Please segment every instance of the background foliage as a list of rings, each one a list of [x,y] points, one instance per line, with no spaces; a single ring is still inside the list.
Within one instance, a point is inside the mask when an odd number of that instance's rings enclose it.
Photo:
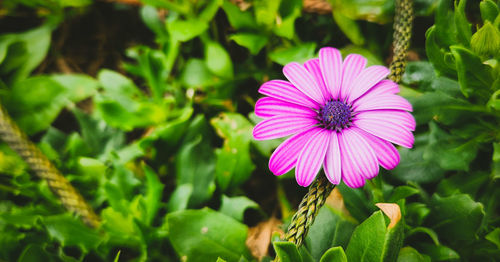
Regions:
[[[270,79],[283,79],[280,68],[286,63],[315,57],[319,47],[332,46],[341,49],[343,54],[358,53],[365,55],[371,64],[388,64],[391,56],[393,1],[379,0],[331,1],[332,11],[322,14],[303,12],[303,1],[144,0],[140,3],[133,1],[52,0],[48,1],[4,0],[0,12],[0,99],[11,115],[93,206],[102,219],[102,226],[96,230],[87,228],[80,220],[65,212],[46,184],[33,176],[20,158],[3,143],[0,148],[0,261],[237,261],[270,260],[276,253],[284,261],[500,261],[499,179],[500,175],[500,31],[499,4],[493,1],[415,1],[416,18],[408,67],[401,86],[401,94],[412,102],[417,123],[415,148],[400,148],[401,164],[393,171],[384,171],[362,189],[351,189],[342,184],[334,192],[322,209],[308,236],[304,247],[298,249],[292,244],[276,241],[268,253],[269,239],[280,239],[274,231],[285,228],[305,190],[297,186],[292,173],[276,178],[267,169],[268,156],[280,141],[256,142],[251,137],[252,126],[260,120],[252,113],[259,85]],[[383,202],[398,203],[402,217],[384,215],[374,204]]]

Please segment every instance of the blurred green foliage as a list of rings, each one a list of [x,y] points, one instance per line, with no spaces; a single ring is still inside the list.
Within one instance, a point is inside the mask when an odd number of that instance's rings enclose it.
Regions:
[[[282,79],[281,66],[292,61],[302,62],[316,56],[320,46],[335,46],[345,54],[359,53],[367,57],[370,64],[382,64],[390,54],[394,1],[384,0],[330,1],[334,16],[303,13],[303,1],[143,0],[139,8],[108,2],[117,8],[134,9],[154,36],[154,44],[141,43],[127,49],[119,68],[101,69],[97,75],[46,73],[39,69],[43,60],[55,55],[52,35],[64,22],[86,14],[98,5],[89,0],[30,1],[5,0],[0,10],[4,16],[16,16],[19,10],[31,10],[42,24],[27,31],[2,34],[0,38],[0,99],[11,115],[93,206],[102,219],[102,226],[95,230],[87,228],[79,219],[65,212],[45,182],[34,178],[22,160],[3,143],[0,147],[0,261],[256,261],[246,243],[250,228],[277,215],[286,226],[303,191],[296,184],[291,173],[275,179],[267,169],[268,156],[280,141],[253,141],[251,134],[252,126],[259,121],[252,112],[259,85],[269,79]],[[417,123],[415,148],[400,148],[401,163],[395,170],[383,172],[363,188],[351,189],[341,183],[338,187],[345,209],[329,204],[322,208],[302,247],[298,249],[291,243],[274,242],[274,252],[284,261],[500,261],[499,179],[500,175],[500,31],[499,3],[491,0],[478,2],[442,0],[438,2],[419,0],[415,2],[416,19],[412,50],[420,59],[409,63],[401,87],[401,94],[412,102]],[[390,220],[374,205],[381,202],[398,203],[402,218],[391,225]],[[270,261],[271,251],[262,261]]]

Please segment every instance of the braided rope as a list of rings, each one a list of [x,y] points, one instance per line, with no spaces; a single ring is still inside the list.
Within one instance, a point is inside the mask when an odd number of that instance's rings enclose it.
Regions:
[[[322,174],[310,187],[308,192],[301,201],[298,211],[294,215],[291,223],[285,236],[286,240],[300,246],[304,241],[308,231],[320,209],[331,192],[334,187]],[[394,34],[393,38],[394,54],[393,60],[390,65],[390,73],[389,78],[395,82],[399,83],[402,76],[405,70],[407,51],[409,47],[412,27],[413,13],[413,9],[412,0],[396,0],[396,12],[394,26]],[[274,261],[280,261],[277,256]]]
[[[93,210],[71,184],[35,145],[30,141],[26,135],[14,122],[8,115],[5,109],[0,104],[0,138],[4,141],[27,162],[29,166],[35,173],[39,177],[47,182],[50,188],[59,198],[66,209],[79,215],[86,224],[94,228],[99,226],[99,219]]]

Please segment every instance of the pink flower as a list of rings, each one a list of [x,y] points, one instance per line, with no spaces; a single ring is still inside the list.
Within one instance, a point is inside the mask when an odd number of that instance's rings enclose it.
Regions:
[[[282,175],[295,167],[296,179],[299,185],[306,187],[310,185],[322,166],[329,181],[334,184],[339,184],[342,179],[347,186],[355,188],[365,185],[365,180],[374,178],[379,173],[379,165],[387,169],[393,169],[400,161],[399,154],[393,143],[410,149],[414,142],[415,119],[408,111],[412,112],[412,106],[407,100],[397,95],[399,88],[396,83],[385,79],[389,73],[388,68],[381,66],[372,66],[365,68],[367,60],[363,56],[355,54],[348,55],[343,62],[340,52],[336,49],[327,47],[320,50],[318,59],[311,59],[303,65],[294,62],[287,64],[282,71],[289,81],[275,80],[268,81],[260,87],[259,92],[267,96],[258,100],[255,106],[255,114],[265,119],[254,127],[253,135],[256,140],[266,140],[289,136],[273,153],[269,162],[269,168],[276,175]]]

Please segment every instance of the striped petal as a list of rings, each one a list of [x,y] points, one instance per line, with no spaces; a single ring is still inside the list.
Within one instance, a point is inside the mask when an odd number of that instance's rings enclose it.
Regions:
[[[367,132],[380,138],[396,144],[400,145],[404,147],[411,148],[414,142],[414,137],[410,130],[401,125],[385,119],[378,119],[380,120],[372,119],[354,119],[353,122],[354,126],[358,127],[363,130]],[[366,111],[369,112],[375,112],[373,111]]]
[[[355,119],[369,119],[377,121],[382,120],[403,126],[405,128],[411,131],[414,131],[416,127],[416,122],[413,116],[409,113],[405,111],[399,110],[373,110],[369,111],[356,112]]]
[[[330,131],[322,129],[314,135],[309,136],[309,139],[306,144],[304,144],[302,149],[297,160],[296,170],[296,179],[299,185],[306,187],[310,185],[316,176],[322,165],[326,154],[327,148],[325,145],[329,143],[330,135],[329,137]]]
[[[268,118],[279,115],[283,116],[292,115],[300,115],[309,117],[313,117],[317,115],[315,111],[309,108],[270,97],[265,97],[258,100],[255,106],[255,114],[262,118]]]
[[[396,94],[400,92],[400,90],[398,84],[390,80],[386,79],[380,81],[363,95],[359,98],[357,99],[359,99],[365,96],[372,95],[381,95]]]
[[[326,175],[328,179],[331,183],[336,185],[340,183],[341,179],[341,154],[339,146],[338,136],[336,132],[331,132],[330,136],[330,140],[328,146],[327,151],[324,162],[324,170]]]
[[[381,166],[389,170],[395,168],[399,164],[400,160],[400,156],[398,150],[391,143],[370,134],[364,131],[363,130],[363,135],[366,140],[374,151],[378,161]]]
[[[355,80],[362,71],[366,65],[367,61],[363,56],[355,54],[349,54],[345,59],[342,66],[342,79],[340,93],[340,97],[343,101],[349,93]]]
[[[339,51],[334,48],[326,47],[319,50],[319,59],[321,71],[326,85],[332,98],[337,99],[339,95],[340,91],[341,84],[342,78],[342,57]]]
[[[309,71],[316,81],[316,82],[319,86],[321,90],[323,97],[327,99],[331,98],[331,97],[330,93],[326,86],[323,77],[322,72],[320,68],[320,63],[319,59],[310,59],[304,63],[304,67]]]
[[[347,95],[347,102],[351,102],[361,96],[370,89],[376,84],[386,77],[390,73],[389,69],[383,66],[379,66],[375,65],[377,66],[372,66],[362,70],[360,74],[356,78],[353,82],[350,91]]]
[[[296,165],[299,154],[302,149],[304,144],[308,141],[310,137],[318,133],[322,129],[318,128],[312,128],[305,131],[292,136],[286,140],[281,144],[276,149],[271,156],[269,162],[269,168],[273,174],[278,176],[286,173],[292,169]]]
[[[278,138],[287,136],[301,131],[306,128],[311,127],[318,123],[316,119],[299,116],[293,116],[291,115],[286,117],[279,116],[275,116],[264,120],[260,122],[254,127],[253,132],[254,139],[259,140],[266,140]]]
[[[303,93],[316,102],[322,104],[324,100],[323,95],[319,86],[316,82],[313,76],[301,65],[295,62],[293,62],[286,65],[283,69],[283,73],[292,84]]]
[[[289,82],[281,80],[273,80],[266,82],[260,87],[259,92],[262,94],[284,101],[316,109],[319,109],[319,105],[311,99],[305,95],[299,90]]]
[[[365,183],[365,179],[370,179],[376,176],[379,171],[378,161],[373,150],[363,136],[362,131],[353,126],[352,128],[346,129],[339,135],[339,141],[341,153],[342,177],[344,181],[349,187],[353,188],[362,187]]]
[[[362,111],[382,109],[389,109],[409,111],[413,111],[412,105],[405,99],[401,96],[389,94],[390,95],[368,95],[364,96],[357,100],[353,103],[353,107],[354,111]]]

